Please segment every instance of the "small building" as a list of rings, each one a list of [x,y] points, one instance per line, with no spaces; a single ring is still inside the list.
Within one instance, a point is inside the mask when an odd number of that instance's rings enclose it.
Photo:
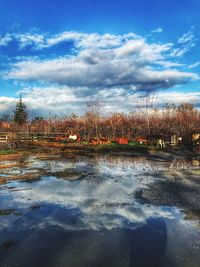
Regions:
[[[147,136],[148,144],[148,145],[153,146],[155,146],[163,148],[163,147],[167,145],[166,144],[165,140],[164,135],[154,134],[149,135]]]
[[[128,143],[128,138],[120,137],[122,138],[116,138],[115,141],[117,144],[123,145],[127,145]]]
[[[171,136],[170,141],[170,145],[175,146],[178,144],[178,140],[177,135],[175,135],[175,134]]]
[[[192,135],[192,142],[194,142],[199,139],[200,139],[200,133],[196,133]]]
[[[193,134],[192,137],[192,142],[193,146],[196,151],[200,151],[200,134]]]
[[[157,143],[156,146],[161,148],[165,147],[166,144],[164,140],[162,139],[157,139]]]
[[[6,129],[10,129],[11,128],[11,124],[8,122],[0,122],[0,127]]]
[[[170,137],[169,144],[171,146],[176,146],[182,143],[183,138],[175,134],[174,134]]]
[[[77,135],[69,135],[68,139],[70,140],[68,141],[73,141],[73,142],[77,141],[78,137]]]
[[[145,137],[141,136],[137,136],[134,141],[142,145],[147,145],[147,139]]]

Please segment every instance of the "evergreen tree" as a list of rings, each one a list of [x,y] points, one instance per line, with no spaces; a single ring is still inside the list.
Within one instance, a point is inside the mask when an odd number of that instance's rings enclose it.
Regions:
[[[20,126],[26,123],[28,118],[28,114],[26,105],[23,103],[21,95],[20,94],[20,98],[16,105],[16,107],[14,113],[14,122],[20,125]]]

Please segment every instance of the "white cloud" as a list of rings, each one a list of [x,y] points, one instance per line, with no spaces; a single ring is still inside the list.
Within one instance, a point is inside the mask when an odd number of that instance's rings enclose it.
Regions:
[[[187,53],[190,51],[193,46],[193,43],[192,45],[188,45],[174,49],[171,53],[171,56],[174,57],[182,57]]]
[[[19,43],[19,47],[22,49],[28,46],[32,46],[36,48],[43,44],[44,42],[44,36],[40,34],[37,34],[28,33],[24,34],[17,34],[14,36]]]
[[[38,113],[45,114],[60,114],[58,115],[69,114],[75,112],[81,112],[81,108],[83,108],[82,104],[79,108],[79,103],[77,102],[82,101],[76,95],[73,89],[68,87],[55,87],[51,86],[53,87],[49,87],[41,88],[43,87],[26,88],[17,92],[22,94],[24,101],[27,105],[32,114]]]
[[[53,46],[59,43],[67,41],[74,41],[76,46],[80,48],[86,48],[93,47],[104,48],[115,47],[120,46],[123,41],[127,39],[131,36],[131,39],[132,37],[137,35],[122,35],[124,36],[118,35],[105,34],[101,35],[96,33],[89,34],[76,32],[63,32],[63,33],[56,35],[46,39],[46,44],[41,45],[40,47],[48,47]]]
[[[9,111],[11,113],[15,105],[17,100],[16,99],[12,97],[8,97],[0,96],[0,113],[8,112]]]
[[[172,50],[171,55],[173,57],[182,57],[187,53],[196,45],[196,41],[197,41],[193,32],[190,30],[182,35],[178,40],[178,42],[177,47]]]
[[[178,43],[181,44],[189,43],[190,42],[194,41],[195,37],[192,31],[191,30],[185,33],[178,39]]]
[[[161,45],[162,44],[149,44],[144,40],[146,39],[139,38],[141,39],[132,40],[128,40],[125,44],[114,50],[116,54],[117,57],[122,58],[129,56],[133,56],[138,57],[138,61],[143,62],[141,61],[152,63],[158,63],[155,61],[162,59],[164,59],[164,53],[165,53],[171,49],[172,44],[169,43]]]
[[[163,32],[163,29],[160,27],[157,28],[152,30],[151,33],[159,33]]]
[[[19,33],[8,33],[4,36],[0,38],[0,46],[5,46],[9,44],[13,40],[17,41],[21,49],[24,49],[26,47],[31,47],[31,49],[40,50],[51,47],[63,42],[67,42],[72,41],[75,47],[79,49],[84,48],[115,48],[121,46],[130,40],[138,40],[143,39],[142,37],[133,33],[130,33],[122,35],[117,35],[106,33],[107,34],[89,33],[91,34],[81,32],[71,31],[67,31],[59,33],[60,34],[51,35],[47,33],[39,33],[32,31],[33,32]],[[196,39],[193,32],[190,30],[182,35],[178,40],[171,52],[171,56],[180,57],[189,51],[195,45]],[[151,31],[151,33],[160,33],[163,31],[161,27],[159,27]]]
[[[9,42],[14,40],[18,42],[20,48],[24,48],[30,46],[34,49],[38,50],[48,48],[56,45],[63,42],[70,41],[74,42],[75,46],[80,48],[93,47],[104,48],[121,46],[120,45],[130,39],[139,38],[141,37],[133,33],[130,33],[122,35],[113,35],[108,33],[104,34],[93,33],[89,34],[80,32],[72,31],[67,31],[58,34],[52,35],[45,33],[28,32],[24,33],[8,33],[2,37],[0,35],[0,46],[5,46],[9,44]]]
[[[189,69],[198,67],[200,65],[200,61],[199,61],[197,62],[196,62],[188,66]]]
[[[173,91],[171,92],[163,92],[159,93],[159,96],[158,103],[162,104],[167,103],[181,104],[182,103],[189,103],[194,104],[194,105],[199,107],[200,105],[200,93],[198,92],[181,92]]]
[[[20,61],[14,64],[7,75],[7,79],[12,79],[30,81],[38,81],[47,83],[51,83],[73,87],[87,87],[93,90],[101,88],[123,86],[140,90],[152,91],[161,88],[167,88],[177,84],[181,84],[198,78],[196,74],[187,72],[183,72],[173,68],[179,66],[179,64],[170,60],[172,44],[168,43],[164,44],[158,44],[156,43],[150,44],[144,39],[133,34],[129,34],[121,36],[92,34],[81,34],[69,32],[62,35],[62,38],[71,38],[76,41],[75,47],[77,51],[75,55],[69,55],[50,60],[41,60],[37,59],[33,60]],[[52,39],[50,44],[60,41],[61,36],[58,36],[57,39]],[[37,36],[38,43],[40,44],[41,38]]]
[[[5,37],[0,36],[0,47],[3,46],[7,46],[9,43],[10,42],[12,41],[12,37],[9,33],[4,36]]]
[[[9,66],[10,69],[4,75],[3,79],[11,79],[20,83],[22,88],[29,87],[23,93],[24,100],[29,104],[31,110],[35,112],[48,113],[60,113],[82,112],[86,102],[92,99],[99,99],[107,103],[107,108],[116,110],[127,111],[133,107],[134,99],[138,93],[150,92],[183,84],[200,78],[197,74],[180,70],[184,65],[176,61],[175,57],[183,56],[192,46],[193,35],[189,34],[181,37],[178,42],[179,48],[170,43],[150,43],[144,38],[133,33],[121,35],[73,32],[65,32],[55,35],[33,33],[29,33],[8,35],[4,43],[9,42],[14,39],[18,41],[20,49],[30,46],[33,49],[44,49],[66,41],[72,41],[73,45],[73,53],[67,51],[65,56],[44,59],[30,56],[25,58],[21,57],[15,58],[15,63]],[[4,103],[0,106],[0,110],[4,110],[4,107],[13,104],[16,99],[9,99],[8,104]],[[29,82],[40,85],[31,88]],[[199,99],[196,94],[195,99]]]
[[[84,86],[92,88],[94,90],[100,88],[122,86],[134,87],[139,90],[146,90],[151,91],[159,89],[172,87],[173,85],[185,83],[191,80],[198,79],[198,75],[188,72],[183,72],[172,69],[164,70],[159,70],[152,68],[150,60],[156,64],[154,60],[157,56],[156,54],[152,54],[150,59],[146,56],[150,51],[133,51],[137,54],[131,58],[130,51],[126,51],[127,56],[121,58],[121,53],[116,55],[111,51],[98,51],[88,50],[80,53],[77,57],[67,58],[63,58],[52,60],[36,61],[25,61],[17,63],[14,67],[8,74],[7,78],[19,80],[36,81],[40,81],[48,83],[53,83],[75,87],[80,87]]]
[[[56,45],[59,43],[66,41],[71,41],[69,40],[76,41],[77,41],[83,38],[84,34],[79,33],[75,32],[63,32],[63,33],[55,35],[55,36],[48,38],[47,37],[46,43],[43,44],[43,47],[41,44],[41,48],[44,47],[48,47]]]
[[[30,88],[26,88],[18,92],[22,94],[24,103],[27,105],[31,115],[41,115],[46,116],[55,114],[60,115],[75,113],[81,114],[85,112],[86,108],[86,103],[93,100],[98,100],[105,104],[104,107],[104,112],[128,112],[140,104],[139,98],[141,95],[137,93],[133,93],[123,88],[109,88],[98,91],[92,91],[87,88],[72,88],[64,86],[62,87],[48,87],[44,88],[38,87]],[[179,104],[187,102],[191,103],[199,107],[200,105],[200,92],[179,92],[175,91],[169,92],[159,92],[156,98],[156,105],[161,106],[165,105],[166,103],[173,104]],[[15,106],[16,102],[18,99],[6,97],[0,97],[0,109],[1,113],[7,112],[11,113]]]

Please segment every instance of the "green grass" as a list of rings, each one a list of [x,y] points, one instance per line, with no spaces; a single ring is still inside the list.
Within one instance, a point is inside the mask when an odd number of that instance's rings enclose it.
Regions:
[[[0,149],[0,155],[7,155],[16,153],[16,151],[11,149]]]
[[[82,144],[84,145],[88,145],[90,143],[87,141],[83,141]]]
[[[114,150],[121,151],[131,151],[138,152],[147,153],[149,148],[147,146],[138,144],[136,143],[129,143],[126,145],[121,145],[116,143],[113,143],[109,144],[105,144],[97,145],[95,148],[95,150],[100,151],[110,151]]]

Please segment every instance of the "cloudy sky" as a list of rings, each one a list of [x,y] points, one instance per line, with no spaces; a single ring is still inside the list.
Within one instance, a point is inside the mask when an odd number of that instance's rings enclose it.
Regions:
[[[200,101],[200,47],[199,24],[200,2],[196,0],[118,0],[114,1],[100,0],[61,0],[35,1],[19,0],[0,0],[0,113],[4,113],[13,108],[21,92],[25,102],[32,111],[39,114],[59,114],[82,113],[85,109],[85,103],[91,100],[103,101],[107,110],[127,112],[139,103],[138,97],[150,93],[156,93],[158,104],[190,102],[199,107]]]

